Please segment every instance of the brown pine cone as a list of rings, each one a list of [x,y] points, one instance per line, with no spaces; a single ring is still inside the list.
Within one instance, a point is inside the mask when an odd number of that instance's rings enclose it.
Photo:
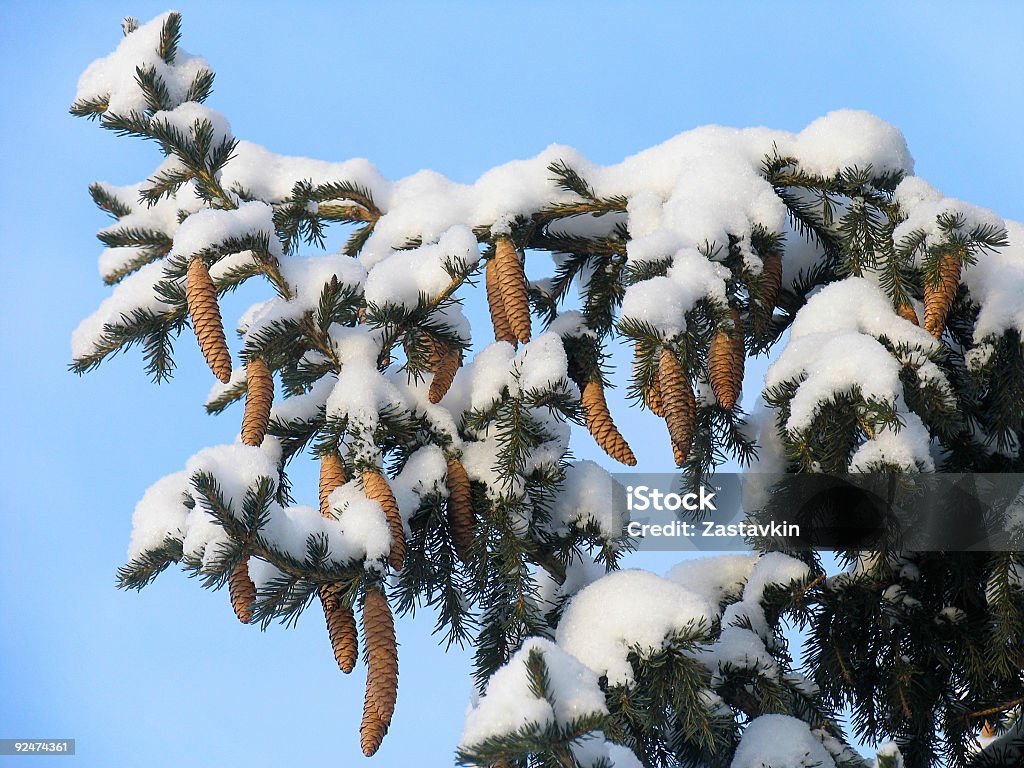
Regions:
[[[331,492],[347,482],[344,465],[339,455],[333,452],[320,454],[319,497],[321,514],[326,517],[333,517],[329,499]]]
[[[635,466],[637,461],[627,442],[615,426],[606,402],[603,386],[599,380],[589,380],[584,386],[581,399],[586,427],[600,447],[612,458],[628,466]]]
[[[328,585],[321,585],[318,591],[323,608],[330,640],[336,661],[341,671],[347,674],[353,672],[358,656],[358,635],[353,609],[345,606],[335,597],[334,588]]]
[[[952,253],[944,253],[939,256],[939,268],[940,283],[936,286],[932,286],[926,283],[924,287],[924,328],[936,338],[941,337],[949,311],[955,298],[961,275],[961,261],[958,254]]]
[[[518,341],[509,323],[500,289],[496,256],[487,261],[485,268],[485,281],[488,304],[496,341],[505,341],[516,347]]]
[[[459,349],[448,349],[439,343],[435,343],[432,358],[433,377],[428,392],[428,398],[431,403],[439,403],[448,391],[458,370],[462,364],[462,355]]]
[[[904,304],[901,304],[896,307],[896,313],[902,318],[909,321],[915,325],[919,325],[919,321],[915,310],[909,302]]]
[[[448,459],[446,481],[449,493],[447,508],[447,515],[455,551],[460,560],[467,565],[471,563],[470,552],[475,530],[475,516],[472,504],[472,496],[469,476],[461,462],[456,459]]]
[[[248,566],[249,557],[247,556],[236,565],[230,574],[228,582],[230,602],[237,617],[242,623],[247,624],[251,622],[256,593],[256,588],[249,575]]]
[[[677,466],[682,466],[691,451],[696,429],[696,405],[694,393],[689,380],[674,353],[666,348],[662,348],[659,360],[659,381],[667,425],[672,440],[674,456]]]
[[[259,446],[263,441],[267,430],[274,393],[274,384],[273,377],[266,363],[261,358],[251,358],[246,364],[247,389],[241,433],[242,440],[246,445]]]
[[[231,376],[231,357],[227,346],[214,284],[203,259],[195,256],[189,263],[186,284],[186,300],[193,327],[202,352],[211,370],[221,382],[228,383]]]
[[[363,627],[368,668],[362,721],[360,728],[361,747],[366,756],[372,756],[378,749],[390,725],[396,702],[398,686],[398,667],[397,646],[392,615],[386,597],[377,589],[367,588],[363,610]]]
[[[733,325],[731,330],[720,328],[714,336],[710,346],[708,361],[710,383],[717,400],[725,410],[732,410],[737,402],[742,387],[745,359],[742,324],[738,311],[734,307],[729,312]]]
[[[763,266],[758,299],[769,319],[776,306],[782,283],[782,255],[780,251],[771,250],[763,258]]]
[[[388,561],[392,568],[397,571],[403,567],[406,553],[406,545],[403,525],[396,500],[385,477],[379,471],[364,470],[362,475],[364,490],[368,498],[378,502],[384,510],[392,540]]]
[[[525,344],[531,340],[531,324],[526,279],[523,264],[513,244],[507,237],[502,236],[497,239],[495,247],[495,256],[498,284],[503,304],[510,328],[519,341]]]

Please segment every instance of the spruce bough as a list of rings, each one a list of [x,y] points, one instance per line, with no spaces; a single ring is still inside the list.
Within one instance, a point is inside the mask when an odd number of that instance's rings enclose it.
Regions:
[[[878,766],[1017,766],[1024,757],[1024,558],[1021,553],[843,552],[848,570],[829,577],[813,552],[771,552],[681,565],[666,578],[616,569],[629,546],[617,517],[586,492],[608,474],[594,463],[571,461],[568,424],[580,425],[614,461],[636,463],[625,421],[609,412],[604,390],[619,383],[665,427],[658,433],[689,481],[701,480],[727,457],[769,472],[1020,472],[1024,377],[1022,227],[941,194],[916,177],[899,131],[861,113],[833,113],[800,133],[693,131],[612,168],[599,168],[568,148],[496,170],[472,186],[385,180],[367,163],[320,164],[278,157],[234,137],[222,116],[206,106],[214,73],[179,47],[181,16],[170,12],[145,25],[126,19],[122,45],[84,72],[72,111],[119,135],[153,141],[165,160],[139,187],[91,186],[93,201],[116,221],[101,231],[104,279],[115,292],[73,335],[73,370],[82,373],[136,344],[152,377],[161,382],[173,371],[172,342],[189,324],[219,385],[206,405],[215,414],[244,399],[238,444],[205,449],[145,494],[120,584],[141,589],[173,562],[199,575],[205,587],[228,587],[234,611],[244,623],[290,622],[319,598],[337,664],[347,673],[357,664],[359,614],[368,673],[360,741],[368,756],[380,749],[396,706],[399,671],[393,617],[426,603],[446,641],[473,645],[480,699],[469,712],[456,759],[470,766],[864,766],[837,714],[849,710],[853,736],[881,743]],[[238,321],[241,346],[233,366],[218,298],[250,279],[265,280],[274,294]],[[740,398],[745,358],[774,355],[757,413],[745,414]],[[494,342],[472,334],[459,301],[474,289],[486,293]],[[287,469],[306,451],[321,463],[319,490],[291,488]],[[808,639],[799,671],[785,646],[783,621],[802,626]],[[605,362],[617,342],[636,351],[629,377],[612,377]],[[330,226],[348,228],[341,253],[314,255]],[[547,280],[527,279],[539,264],[554,264]]]

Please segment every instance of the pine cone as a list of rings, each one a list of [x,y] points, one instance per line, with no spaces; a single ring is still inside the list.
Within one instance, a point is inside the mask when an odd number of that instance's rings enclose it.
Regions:
[[[506,341],[515,347],[518,341],[509,324],[499,283],[497,264],[497,258],[493,257],[487,261],[485,269],[485,277],[486,293],[496,341]]]
[[[635,466],[637,462],[632,450],[613,422],[606,401],[603,387],[600,381],[592,379],[586,382],[582,392],[582,404],[586,426],[600,447],[612,458],[628,466]]]
[[[331,492],[342,485],[347,481],[344,465],[339,455],[333,452],[320,454],[319,497],[321,514],[326,517],[333,516],[330,505],[329,498]]]
[[[231,376],[231,357],[227,346],[214,284],[203,259],[195,256],[190,262],[187,270],[186,293],[187,306],[200,347],[211,370],[221,382],[228,383]]]
[[[235,566],[228,579],[229,597],[235,614],[242,623],[247,624],[252,620],[253,607],[256,596],[256,588],[249,575],[248,565],[249,557],[247,556]]]
[[[398,667],[397,646],[392,615],[386,598],[378,589],[368,588],[363,608],[363,628],[366,645],[367,673],[363,715],[360,730],[361,747],[366,756],[372,756],[378,749],[389,727],[396,703],[398,684]]]
[[[403,567],[406,553],[406,545],[403,525],[396,500],[385,477],[378,471],[365,470],[362,475],[364,490],[368,498],[378,502],[384,510],[392,540],[388,561],[392,568],[397,571]]]
[[[318,591],[323,608],[330,640],[336,661],[341,671],[347,674],[353,672],[358,656],[358,634],[353,610],[349,607],[344,606],[335,596],[335,591],[333,587],[326,585],[321,585]]]
[[[455,459],[448,459],[446,481],[449,493],[447,508],[447,515],[455,551],[460,560],[467,565],[471,562],[470,551],[475,529],[475,517],[472,505],[472,496],[469,476],[461,462]]]
[[[527,283],[522,262],[512,242],[506,237],[499,237],[496,242],[495,256],[498,284],[503,304],[510,328],[519,341],[525,344],[531,340],[531,330],[530,315],[527,291]]]
[[[432,363],[433,377],[429,388],[428,397],[430,402],[435,404],[441,401],[449,389],[458,370],[462,364],[462,355],[459,349],[448,349],[439,343],[435,343],[432,356]]]
[[[770,318],[776,306],[782,283],[782,256],[780,251],[773,250],[764,255],[760,287],[758,298],[768,318]]]
[[[731,330],[720,328],[714,336],[710,346],[708,362],[710,383],[717,400],[725,410],[732,410],[737,402],[742,387],[745,359],[742,324],[738,311],[734,307],[729,312],[733,325]]]
[[[252,358],[246,362],[247,384],[245,406],[241,430],[242,440],[246,445],[259,446],[263,442],[268,426],[274,391],[273,377],[266,363],[261,358]]]
[[[896,307],[896,313],[902,318],[909,321],[915,325],[919,325],[918,317],[914,308],[909,302]]]
[[[659,382],[666,421],[673,445],[674,456],[677,466],[682,466],[691,451],[696,429],[696,404],[693,389],[682,367],[673,352],[664,347],[660,352],[659,367]]]
[[[924,287],[924,328],[936,338],[940,338],[945,326],[948,314],[956,295],[960,280],[961,272],[961,262],[958,254],[952,253],[944,253],[939,256],[938,269],[941,282],[936,286],[931,286],[926,283]]]

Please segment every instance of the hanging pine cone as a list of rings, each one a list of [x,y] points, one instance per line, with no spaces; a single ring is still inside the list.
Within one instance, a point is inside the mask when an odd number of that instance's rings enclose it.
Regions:
[[[447,507],[447,515],[455,551],[460,560],[467,565],[471,563],[470,552],[475,530],[475,516],[472,504],[472,496],[469,476],[461,462],[456,459],[448,459],[447,466],[446,484],[449,492]]]
[[[379,471],[365,470],[362,475],[364,490],[368,498],[378,502],[384,510],[392,540],[388,561],[394,570],[401,570],[404,564],[406,549],[406,545],[403,525],[396,500],[385,477]]]
[[[741,320],[737,309],[731,308],[730,315],[733,325],[731,330],[720,328],[713,337],[710,347],[708,361],[710,383],[716,398],[723,408],[730,411],[734,408],[741,390],[744,372],[745,354]]]
[[[342,672],[348,674],[354,669],[358,656],[358,635],[353,609],[344,605],[335,595],[335,587],[328,585],[321,585],[318,591],[323,608],[330,640],[336,661]]]
[[[958,254],[945,252],[939,256],[938,269],[940,280],[938,285],[933,286],[926,283],[924,287],[924,328],[936,338],[940,337],[945,327],[947,317],[957,292],[961,275],[961,261]]]
[[[339,455],[334,452],[327,452],[320,455],[319,496],[321,514],[326,517],[334,516],[330,507],[329,498],[331,492],[342,485],[347,481],[344,465]]]
[[[189,263],[186,284],[186,300],[193,327],[202,352],[211,370],[221,382],[228,383],[231,376],[231,357],[227,346],[214,284],[203,259],[195,256]]]
[[[902,318],[909,321],[915,325],[919,325],[918,317],[915,310],[909,302],[907,303],[901,304],[896,307],[896,313]]]
[[[247,556],[236,565],[230,574],[228,582],[230,602],[237,617],[242,623],[247,624],[252,620],[253,607],[256,596],[256,588],[249,575],[248,565],[249,557]]]
[[[501,236],[496,241],[494,261],[496,265],[498,284],[503,304],[510,328],[519,341],[525,344],[531,340],[531,324],[526,279],[523,266],[515,247],[507,237]]]
[[[675,355],[670,349],[662,348],[659,360],[659,382],[666,421],[673,445],[674,458],[677,466],[681,466],[689,456],[696,430],[696,405],[694,393],[690,382]]]
[[[460,350],[447,348],[438,342],[434,342],[431,358],[431,364],[433,376],[428,393],[430,403],[438,403],[447,393],[459,368],[462,364],[462,354]]]
[[[367,673],[363,715],[360,730],[361,747],[366,757],[375,754],[388,730],[395,707],[398,687],[398,667],[397,646],[392,615],[386,597],[377,589],[367,588],[363,610],[363,628],[366,645]]]
[[[628,466],[635,466],[637,461],[627,442],[615,426],[606,402],[603,386],[598,379],[588,380],[583,388],[581,399],[586,427],[600,447],[612,458]]]
[[[782,255],[780,251],[771,250],[763,258],[763,267],[761,275],[758,299],[769,319],[777,304],[782,282]]]
[[[485,281],[488,304],[496,341],[505,341],[516,347],[518,340],[509,323],[505,308],[499,283],[497,264],[497,258],[493,257],[487,261],[485,269]]]
[[[261,358],[252,358],[246,362],[246,375],[247,379],[245,407],[242,423],[241,435],[243,443],[252,446],[260,446],[266,434],[273,399],[274,385],[273,377],[266,363]]]

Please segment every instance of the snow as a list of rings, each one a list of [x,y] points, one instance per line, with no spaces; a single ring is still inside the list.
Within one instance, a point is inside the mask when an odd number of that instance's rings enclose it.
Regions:
[[[384,258],[373,267],[366,281],[365,296],[367,302],[379,305],[396,304],[410,309],[416,307],[421,294],[432,298],[439,294],[450,284],[452,277],[445,268],[446,263],[460,270],[480,258],[476,237],[470,228],[463,225],[456,225],[445,231],[436,243],[426,244],[417,248],[398,251]]]
[[[694,248],[683,248],[673,255],[672,264],[665,277],[655,277],[641,282],[626,289],[621,310],[622,319],[649,323],[667,337],[671,337],[686,330],[684,314],[692,309],[700,299],[708,299],[723,305],[726,301],[726,280],[730,274],[724,266],[710,261]]]
[[[397,502],[403,520],[407,521],[418,510],[422,497],[434,494],[447,498],[448,492],[446,481],[447,469],[447,461],[443,451],[437,446],[428,445],[420,448],[413,452],[399,474],[389,483]]]
[[[262,478],[269,478],[276,484],[279,475],[280,445],[276,438],[268,436],[260,446],[249,446],[240,442],[204,448],[187,461],[186,470],[190,477],[199,472],[206,472],[217,479],[223,499],[231,506],[236,517],[243,516],[242,505],[246,492]]]
[[[71,341],[72,358],[77,359],[84,358],[94,352],[102,337],[105,325],[121,322],[123,318],[130,318],[134,311],[146,311],[159,315],[168,311],[172,308],[156,294],[153,286],[164,279],[164,265],[160,262],[154,262],[143,267],[120,282],[114,289],[111,295],[104,300],[96,311],[81,321],[72,334]]]
[[[888,763],[888,768],[903,768],[904,764],[903,756],[897,744],[893,742],[886,742],[879,747],[876,754],[878,758],[892,758],[892,762]],[[876,767],[881,765],[881,760],[876,760]]]
[[[758,558],[751,571],[743,591],[743,600],[760,602],[763,598],[765,588],[769,586],[786,586],[792,583],[807,578],[811,573],[808,564],[780,552],[768,552]]]
[[[210,251],[216,251],[221,244],[229,240],[248,236],[264,236],[269,242],[272,256],[281,256],[281,247],[274,228],[272,208],[263,201],[242,202],[236,209],[206,209],[193,213],[180,226],[175,234],[171,255],[187,258]]]
[[[556,632],[557,644],[600,675],[607,675],[609,685],[630,685],[634,680],[633,670],[627,659],[629,652],[638,646],[642,652],[656,651],[666,646],[674,634],[702,623],[709,626],[718,612],[705,598],[678,584],[651,573],[638,570],[624,570],[611,573],[589,585],[575,595],[565,611]]]
[[[943,196],[941,192],[924,180],[917,177],[907,177],[895,189],[895,199],[901,210],[908,217],[897,226],[893,233],[893,241],[898,243],[915,231],[921,231],[926,235],[925,244],[934,245],[944,242],[944,237],[938,224],[938,217],[944,214],[962,217],[964,222],[962,229],[968,230],[976,226],[991,226],[1001,230],[1006,223],[993,212],[975,205]]]
[[[714,606],[718,606],[729,597],[740,594],[757,560],[757,556],[745,554],[725,554],[690,559],[677,564],[666,575],[667,579],[677,583],[698,594]]]
[[[561,380],[566,378],[568,364],[563,342],[557,333],[547,332],[538,336],[529,343],[521,347],[515,356],[512,363],[517,386],[512,387],[512,394],[525,393],[532,390],[541,391],[549,390]],[[575,391],[574,385],[568,385]]]
[[[287,423],[295,420],[312,421],[324,410],[327,399],[336,385],[337,377],[332,374],[328,374],[313,383],[308,392],[283,399],[275,400],[271,412],[271,419]]]
[[[127,115],[132,112],[143,113],[146,108],[145,96],[136,79],[136,68],[154,68],[166,87],[172,104],[180,104],[197,74],[209,69],[204,59],[190,55],[178,46],[173,62],[168,64],[157,53],[161,29],[171,11],[158,16],[122,39],[114,52],[91,63],[79,78],[75,100],[107,100],[107,114]]]
[[[471,382],[471,394],[469,407],[475,410],[489,408],[493,403],[501,398],[503,389],[511,385],[511,364],[517,353],[509,342],[498,341],[485,347],[477,353],[468,369]],[[460,376],[456,376],[457,382]]]
[[[379,422],[380,411],[388,406],[401,405],[402,399],[399,389],[377,369],[377,357],[381,348],[377,333],[363,326],[353,328],[334,326],[332,332],[337,357],[342,366],[335,385],[326,401],[326,410],[329,418],[348,418],[350,426],[358,426],[369,437]]]
[[[604,468],[589,459],[567,465],[562,492],[555,499],[551,514],[551,526],[556,531],[567,531],[570,526],[584,527],[591,522],[597,525],[602,537],[612,541],[622,536],[625,516],[613,503],[613,478]]]
[[[931,439],[926,426],[917,414],[909,411],[901,413],[902,424],[898,431],[887,425],[877,430],[874,436],[866,440],[854,453],[850,460],[851,471],[866,472],[874,465],[883,464],[901,467],[910,472],[921,471],[932,472],[935,468],[934,459],[930,451]]]
[[[150,486],[137,504],[133,513],[131,539],[128,551],[128,560],[133,560],[148,550],[160,547],[168,536],[181,541],[184,537],[190,511],[184,502],[189,485],[187,472],[180,471],[166,476]]]
[[[768,714],[756,718],[748,724],[743,733],[730,768],[821,768],[836,768],[834,760],[806,723],[793,717],[779,714]]]
[[[698,654],[699,660],[707,666],[712,673],[712,685],[720,684],[725,668],[756,670],[769,677],[777,678],[780,672],[778,664],[768,651],[763,638],[757,632],[738,626],[725,626],[715,643]]]
[[[846,167],[872,168],[875,173],[892,172],[913,173],[914,163],[902,134],[898,129],[866,111],[844,109],[835,111],[815,120],[798,134],[791,146],[783,150],[797,158],[803,170],[823,176],[834,175]]]
[[[368,567],[378,569],[378,562],[387,558],[391,545],[391,538],[386,519],[380,504],[367,498],[353,480],[332,491],[329,499],[337,519],[323,516],[317,508],[302,505],[283,507],[272,504],[266,525],[261,529],[261,536],[280,550],[301,561],[306,558],[309,536],[324,537],[328,545],[327,560],[342,564],[365,559]]]
[[[798,313],[791,327],[789,342],[765,374],[765,386],[772,387],[790,381],[801,381],[790,403],[791,413],[784,427],[793,434],[810,428],[824,401],[858,386],[864,399],[885,402],[895,406],[905,427],[897,431],[878,428],[875,437],[854,460],[858,468],[879,457],[891,457],[894,462],[910,466],[934,467],[929,452],[930,439],[919,418],[906,407],[899,371],[905,364],[921,370],[922,378],[951,393],[950,385],[941,370],[927,358],[936,353],[940,343],[924,330],[897,316],[884,293],[867,279],[852,277],[824,287],[808,300]],[[894,356],[877,339],[882,337],[906,348]],[[956,407],[951,394],[949,407]]]
[[[533,725],[539,730],[553,724],[563,726],[582,716],[609,713],[596,674],[549,640],[534,637],[527,639],[507,663],[492,675],[482,696],[468,711],[459,745],[465,749],[490,738],[512,733],[525,726]],[[537,697],[531,689],[527,661],[532,652],[541,653],[546,665],[550,687],[550,700]]]
[[[1024,227],[1020,223],[1006,221],[1009,246],[994,254],[988,253],[980,255],[976,264],[967,266],[963,273],[963,282],[967,285],[973,300],[981,305],[974,331],[974,342],[1000,335],[1010,328],[1024,334],[1024,302],[1020,301],[1024,293]]]

